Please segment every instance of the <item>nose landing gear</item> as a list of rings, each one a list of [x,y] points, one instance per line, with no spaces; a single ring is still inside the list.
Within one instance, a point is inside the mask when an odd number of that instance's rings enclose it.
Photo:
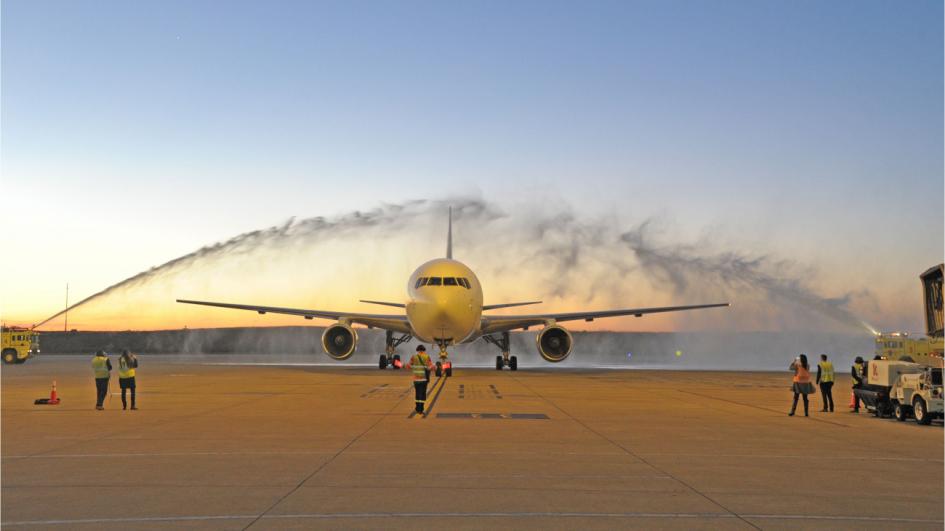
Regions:
[[[510,355],[510,340],[508,332],[503,332],[499,338],[491,335],[486,335],[482,336],[483,340],[498,347],[503,354],[496,357],[496,370],[501,370],[506,367],[513,371],[517,371],[517,357]]]
[[[448,359],[448,353],[447,351],[448,341],[444,340],[438,340],[437,342],[440,349],[439,356],[440,360],[435,363],[435,375],[439,377],[444,374],[447,378],[452,376],[452,363]]]
[[[403,334],[395,338],[393,331],[386,331],[386,345],[385,349],[386,353],[379,356],[378,367],[382,370],[390,366],[395,370],[402,368],[403,366],[400,355],[395,353],[396,347],[412,339],[412,335],[408,334]]]

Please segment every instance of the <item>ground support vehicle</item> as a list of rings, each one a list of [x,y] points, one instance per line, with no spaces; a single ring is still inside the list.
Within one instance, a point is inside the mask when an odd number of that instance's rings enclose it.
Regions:
[[[39,334],[33,330],[25,327],[3,326],[0,330],[0,354],[4,364],[18,364],[23,363],[31,357],[39,353]]]

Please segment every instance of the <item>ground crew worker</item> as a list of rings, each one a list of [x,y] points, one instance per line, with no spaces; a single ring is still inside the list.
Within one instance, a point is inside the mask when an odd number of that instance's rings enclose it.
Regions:
[[[412,371],[413,379],[415,390],[415,409],[418,414],[422,414],[424,409],[426,398],[429,371],[433,370],[433,364],[431,359],[426,353],[426,348],[422,345],[418,345],[416,349],[416,354],[412,356],[406,367]]]
[[[112,366],[104,350],[98,350],[92,361],[92,366],[94,374],[97,393],[96,410],[104,410],[104,401],[108,392],[108,388],[110,373]]]
[[[131,410],[137,410],[136,403],[136,382],[135,378],[138,361],[136,357],[127,350],[123,350],[118,363],[119,380],[123,410],[127,409],[126,390],[130,389],[131,401]]]
[[[863,358],[859,356],[857,356],[853,365],[851,368],[851,373],[853,380],[853,385],[852,385],[854,397],[854,404],[852,413],[858,413],[859,409],[860,401],[859,397],[855,395],[855,390],[863,386],[865,374],[865,366]]]
[[[821,360],[818,364],[818,369],[816,381],[820,388],[822,394],[823,404],[822,412],[827,412],[829,407],[829,412],[834,412],[834,402],[832,394],[832,388],[835,380],[833,363],[827,360],[827,354],[821,354]]]
[[[798,401],[799,396],[803,396],[804,410],[805,417],[808,416],[809,400],[807,395],[814,392],[809,369],[808,360],[806,354],[800,354],[789,367],[794,371],[793,382],[792,388],[794,393],[792,407],[789,416],[794,416]]]

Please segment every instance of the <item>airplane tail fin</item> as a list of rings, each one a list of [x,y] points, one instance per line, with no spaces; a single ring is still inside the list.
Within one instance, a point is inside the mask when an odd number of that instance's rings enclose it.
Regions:
[[[450,205],[449,210],[448,234],[446,257],[448,259],[452,259],[452,222],[451,224],[452,216],[452,208]]]

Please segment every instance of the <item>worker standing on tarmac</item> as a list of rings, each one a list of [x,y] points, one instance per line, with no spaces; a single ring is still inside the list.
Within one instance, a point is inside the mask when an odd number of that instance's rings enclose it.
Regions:
[[[92,366],[94,374],[97,393],[96,410],[104,410],[104,401],[107,395],[110,373],[112,366],[104,350],[98,350],[92,361]]]
[[[865,374],[865,366],[863,358],[859,356],[857,356],[853,365],[851,368],[851,373],[853,381],[853,409],[852,413],[859,413],[860,398],[855,395],[855,390],[863,386]]]
[[[803,395],[804,413],[806,418],[808,415],[809,401],[808,394],[813,393],[815,389],[811,383],[808,360],[806,354],[800,354],[790,366],[790,369],[794,371],[793,383],[792,388],[794,393],[792,407],[789,416],[794,416],[798,401],[799,396]]]
[[[127,350],[123,350],[118,363],[119,380],[123,410],[127,409],[126,391],[130,389],[131,401],[131,410],[137,410],[136,403],[136,369],[138,366],[138,361],[136,357]]]
[[[426,353],[426,348],[422,345],[418,345],[416,349],[416,354],[412,356],[406,367],[412,371],[414,387],[415,387],[415,407],[418,414],[423,414],[426,397],[429,374],[433,367],[432,361]]]
[[[820,388],[822,394],[823,404],[822,412],[827,412],[829,407],[829,412],[834,412],[834,402],[832,394],[832,389],[835,377],[832,362],[828,361],[826,354],[821,354],[821,360],[818,364],[818,369],[816,381]]]

